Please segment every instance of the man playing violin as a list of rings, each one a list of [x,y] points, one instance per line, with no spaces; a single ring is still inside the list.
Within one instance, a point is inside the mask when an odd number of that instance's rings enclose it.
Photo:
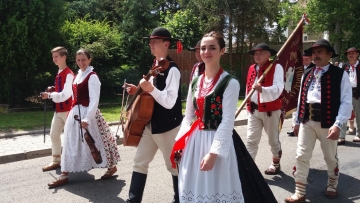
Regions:
[[[173,203],[179,203],[178,186],[178,174],[177,170],[171,167],[170,154],[183,117],[182,114],[181,99],[180,80],[181,76],[177,65],[168,55],[168,50],[172,42],[177,42],[178,52],[181,52],[182,46],[179,40],[172,38],[170,33],[167,29],[159,27],[154,29],[150,37],[143,37],[150,40],[149,45],[152,53],[156,58],[153,67],[158,65],[159,61],[165,58],[169,61],[169,65],[157,77],[151,76],[149,80],[141,79],[138,87],[131,84],[126,84],[126,90],[131,95],[135,94],[138,88],[142,88],[144,91],[149,93],[155,100],[153,113],[150,122],[146,125],[141,137],[134,160],[133,172],[129,192],[129,199],[125,201],[128,203],[141,203],[146,182],[149,164],[153,159],[158,149],[162,152],[168,170],[172,176],[174,192],[174,196]]]

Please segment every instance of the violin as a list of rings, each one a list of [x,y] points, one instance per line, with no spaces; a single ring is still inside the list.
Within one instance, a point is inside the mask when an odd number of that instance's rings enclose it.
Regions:
[[[153,113],[154,105],[154,98],[148,93],[143,91],[139,85],[136,92],[130,101],[126,109],[126,122],[123,124],[124,140],[123,142],[124,146],[137,146],[142,136],[142,133],[145,127],[150,121]],[[154,65],[148,73],[144,78],[147,82],[151,76],[156,77],[159,75],[163,75],[161,72],[169,68],[170,61],[164,58],[163,58],[158,61],[158,65]]]
[[[93,138],[89,132],[88,131],[86,127],[85,129],[84,137],[90,149],[91,153],[91,154],[96,164],[101,164],[103,160],[102,159],[100,151],[99,151],[95,145],[95,142]],[[79,115],[74,115],[74,119],[78,121],[80,124],[80,128],[82,128],[81,125],[81,121],[78,116]]]

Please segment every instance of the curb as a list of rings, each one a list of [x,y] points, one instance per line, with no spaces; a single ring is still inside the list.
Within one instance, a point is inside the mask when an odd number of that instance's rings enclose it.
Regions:
[[[52,154],[52,150],[50,146],[50,148],[35,150],[29,151],[25,151],[21,153],[12,154],[3,156],[0,156],[0,164],[4,164],[13,162],[37,158],[48,156],[49,156]],[[123,138],[118,138],[117,141],[117,145],[119,145],[123,144]]]
[[[48,148],[29,151],[25,151],[20,153],[6,155],[4,156],[0,156],[0,164],[4,164],[13,162],[43,157],[51,155],[52,151],[51,147]],[[0,135],[0,139],[9,138],[24,135],[39,134],[43,133],[43,130],[35,130],[33,131],[24,131],[16,133],[11,133]],[[236,126],[248,125],[247,124],[247,119],[242,119],[244,120],[236,120],[234,124]],[[123,138],[121,137],[117,139],[117,145],[122,145],[123,143]],[[119,124],[118,120],[117,122],[109,122],[108,125],[110,126]],[[50,129],[46,129],[46,132],[49,133]]]
[[[21,131],[10,133],[8,133],[0,134],[0,139],[11,138],[18,136],[26,135],[41,134],[44,132],[44,130],[33,130],[29,131]],[[116,122],[109,122],[108,124],[109,126],[113,125],[117,125],[121,122],[118,121],[114,121]],[[46,130],[45,128],[45,133],[49,133],[50,132],[50,128],[47,128]]]

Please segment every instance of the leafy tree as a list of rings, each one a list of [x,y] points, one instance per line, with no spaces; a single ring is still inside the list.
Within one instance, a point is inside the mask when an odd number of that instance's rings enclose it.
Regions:
[[[192,47],[196,44],[198,40],[200,40],[204,32],[201,29],[200,24],[201,24],[199,19],[191,10],[187,9],[183,10],[180,10],[174,14],[173,15],[168,12],[167,11],[167,15],[163,15],[163,16],[165,23],[162,24],[162,26],[168,29],[172,35],[172,37],[176,38],[181,39],[184,48],[188,47]]]
[[[155,28],[159,25],[158,22],[159,17],[151,11],[155,10],[154,9],[153,1],[149,0],[128,0],[124,2],[124,11],[123,21],[120,27],[122,39],[122,46],[126,54],[126,58],[127,64],[136,69],[140,69],[139,77],[143,74],[147,73],[147,70],[149,70],[152,59],[149,49],[148,42],[143,40],[143,36],[149,36],[154,28]]]
[[[124,52],[121,45],[122,41],[117,29],[110,26],[108,21],[90,20],[88,14],[83,18],[78,18],[73,21],[67,20],[62,28],[62,32],[67,41],[69,50],[71,53],[70,61],[71,60],[74,68],[77,69],[74,59],[75,53],[79,47],[87,48],[91,53],[93,58],[92,63],[102,83],[102,92],[108,93],[113,92],[121,86],[121,82],[117,79],[121,76],[115,70],[119,68],[124,61]]]
[[[283,12],[284,14],[280,22],[284,24],[286,23],[296,25],[296,23],[301,17],[302,13],[306,12],[311,22],[309,26],[306,26],[306,32],[311,33],[318,33],[329,32],[329,40],[334,44],[334,48],[337,53],[341,53],[350,46],[360,45],[358,40],[360,36],[358,29],[358,23],[360,19],[360,6],[358,0],[350,0],[341,2],[334,0],[323,1],[319,0],[301,0],[296,4],[290,4],[286,2],[282,3]],[[334,59],[334,61],[339,61],[338,57]]]
[[[51,59],[50,50],[54,47],[62,44],[62,38],[59,30],[63,22],[64,2],[61,0],[34,0],[30,1],[16,0],[3,0],[0,4],[0,64],[2,74],[0,76],[0,103],[9,103],[11,108],[18,104],[24,103],[27,97],[44,90],[45,87],[53,82],[50,72],[57,72]]]

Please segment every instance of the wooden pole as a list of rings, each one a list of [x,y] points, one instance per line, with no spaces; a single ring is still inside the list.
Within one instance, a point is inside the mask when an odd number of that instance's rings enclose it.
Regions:
[[[294,30],[291,34],[290,36],[284,44],[279,51],[275,56],[271,63],[266,69],[264,73],[262,75],[258,80],[258,83],[261,83],[266,76],[267,74],[270,70],[273,64],[277,61],[279,57],[282,53],[284,49],[288,44],[294,36],[294,32],[295,34],[300,28],[304,21],[304,18],[302,18],[299,22]],[[244,107],[247,102],[251,97],[255,91],[253,88],[248,94],[245,99],[237,110],[235,116],[235,118],[239,115],[241,111]]]

